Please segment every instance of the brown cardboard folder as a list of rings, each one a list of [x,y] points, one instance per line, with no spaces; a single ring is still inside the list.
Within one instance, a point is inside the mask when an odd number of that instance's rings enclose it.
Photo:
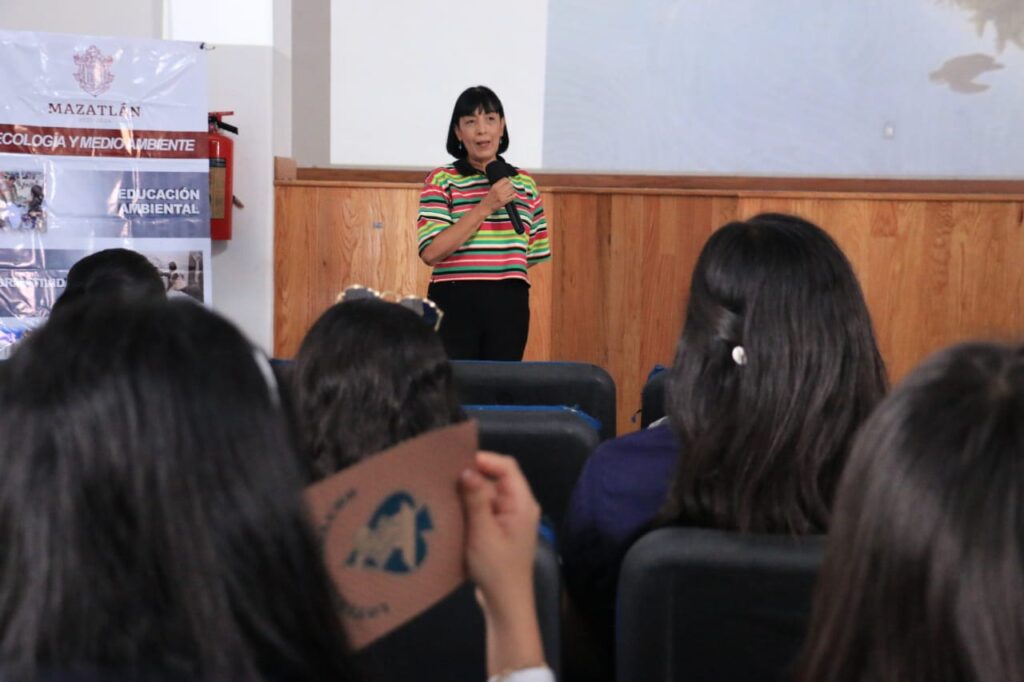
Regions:
[[[305,489],[305,498],[318,539],[323,544],[326,566],[341,595],[341,616],[353,648],[361,648],[414,617],[454,591],[464,580],[464,519],[457,488],[459,474],[471,465],[478,445],[476,422],[466,422],[419,436],[369,458]]]

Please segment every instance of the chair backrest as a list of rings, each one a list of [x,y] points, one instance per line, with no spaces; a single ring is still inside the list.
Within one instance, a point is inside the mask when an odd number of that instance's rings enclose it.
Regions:
[[[571,362],[509,362],[487,361],[452,361],[456,391],[462,403],[470,405],[552,405],[576,407],[600,422],[600,438],[604,440],[616,436],[616,387],[609,373],[596,365]]]
[[[641,402],[641,427],[646,428],[652,423],[665,415],[665,390],[667,375],[667,371],[660,371],[650,377],[642,389]]]
[[[787,680],[805,633],[815,581],[822,557],[823,537],[815,536],[800,537],[751,535],[697,528],[665,528],[646,534],[629,550],[620,573],[616,635],[617,682],[696,682],[732,680],[751,682]]]
[[[420,682],[449,682],[453,680],[487,680],[485,628],[483,616],[474,594],[475,586],[468,582],[431,608],[356,654],[357,663],[371,680],[416,680]],[[534,577],[537,611],[545,657],[556,676],[560,671],[560,640],[559,606],[561,596],[557,558],[554,548],[545,538],[540,537],[534,561]]]
[[[481,449],[507,454],[515,457],[544,512],[556,529],[561,526],[572,491],[587,458],[599,444],[599,436],[591,421],[578,411],[566,407],[522,406],[480,406],[466,405],[465,409],[469,417],[479,422],[479,439]]]
[[[551,669],[555,672],[556,679],[561,679],[561,627],[560,614],[562,589],[560,568],[556,551],[552,543],[542,537],[538,543],[534,564],[534,578],[536,607],[546,661]]]

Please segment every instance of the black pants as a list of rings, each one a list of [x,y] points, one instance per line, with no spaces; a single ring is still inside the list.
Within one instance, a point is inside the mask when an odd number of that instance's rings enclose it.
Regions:
[[[440,307],[444,314],[440,329],[440,336],[450,359],[499,360],[521,360],[529,332],[529,285],[519,278],[494,281],[470,281],[430,283],[427,296]]]

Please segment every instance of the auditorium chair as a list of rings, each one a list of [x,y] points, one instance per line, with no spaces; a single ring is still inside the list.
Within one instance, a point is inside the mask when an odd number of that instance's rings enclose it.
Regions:
[[[534,578],[536,607],[546,661],[555,674],[557,679],[561,679],[561,649],[562,645],[560,611],[562,595],[561,573],[558,557],[553,543],[542,537],[538,544],[534,565]]]
[[[585,461],[599,443],[596,422],[580,411],[566,407],[544,406],[512,406],[464,405],[468,417],[478,420],[480,448],[510,455],[515,457],[547,519],[556,529],[561,526],[571,493]]]
[[[641,428],[646,428],[652,423],[665,415],[665,390],[667,375],[667,371],[663,367],[652,372],[642,390],[641,401]]]
[[[548,405],[576,407],[598,421],[601,441],[616,436],[616,387],[610,375],[602,368],[591,364],[571,362],[529,362],[461,361],[452,361],[456,389],[461,403],[469,405]]]
[[[716,682],[739,679],[748,682],[771,682],[787,680],[805,633],[814,584],[822,556],[823,537],[806,537],[749,535],[706,529],[674,527],[655,530],[642,537],[627,553],[621,570],[617,602],[616,649],[617,682]]]
[[[486,680],[485,630],[483,616],[474,594],[475,586],[467,581],[453,593],[431,608],[356,654],[357,663],[371,680],[416,680],[420,682],[450,682],[454,680]],[[560,574],[555,551],[549,541],[540,537],[534,561],[535,598],[545,659],[558,678],[560,670],[560,636],[559,605],[561,597]]]

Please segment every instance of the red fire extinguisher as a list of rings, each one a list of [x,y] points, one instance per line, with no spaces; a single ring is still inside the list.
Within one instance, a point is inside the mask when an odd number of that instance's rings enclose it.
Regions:
[[[209,189],[211,213],[210,232],[212,240],[229,240],[232,234],[233,174],[233,140],[219,131],[223,130],[238,135],[238,127],[223,122],[223,117],[233,115],[232,111],[209,112],[208,121]]]

